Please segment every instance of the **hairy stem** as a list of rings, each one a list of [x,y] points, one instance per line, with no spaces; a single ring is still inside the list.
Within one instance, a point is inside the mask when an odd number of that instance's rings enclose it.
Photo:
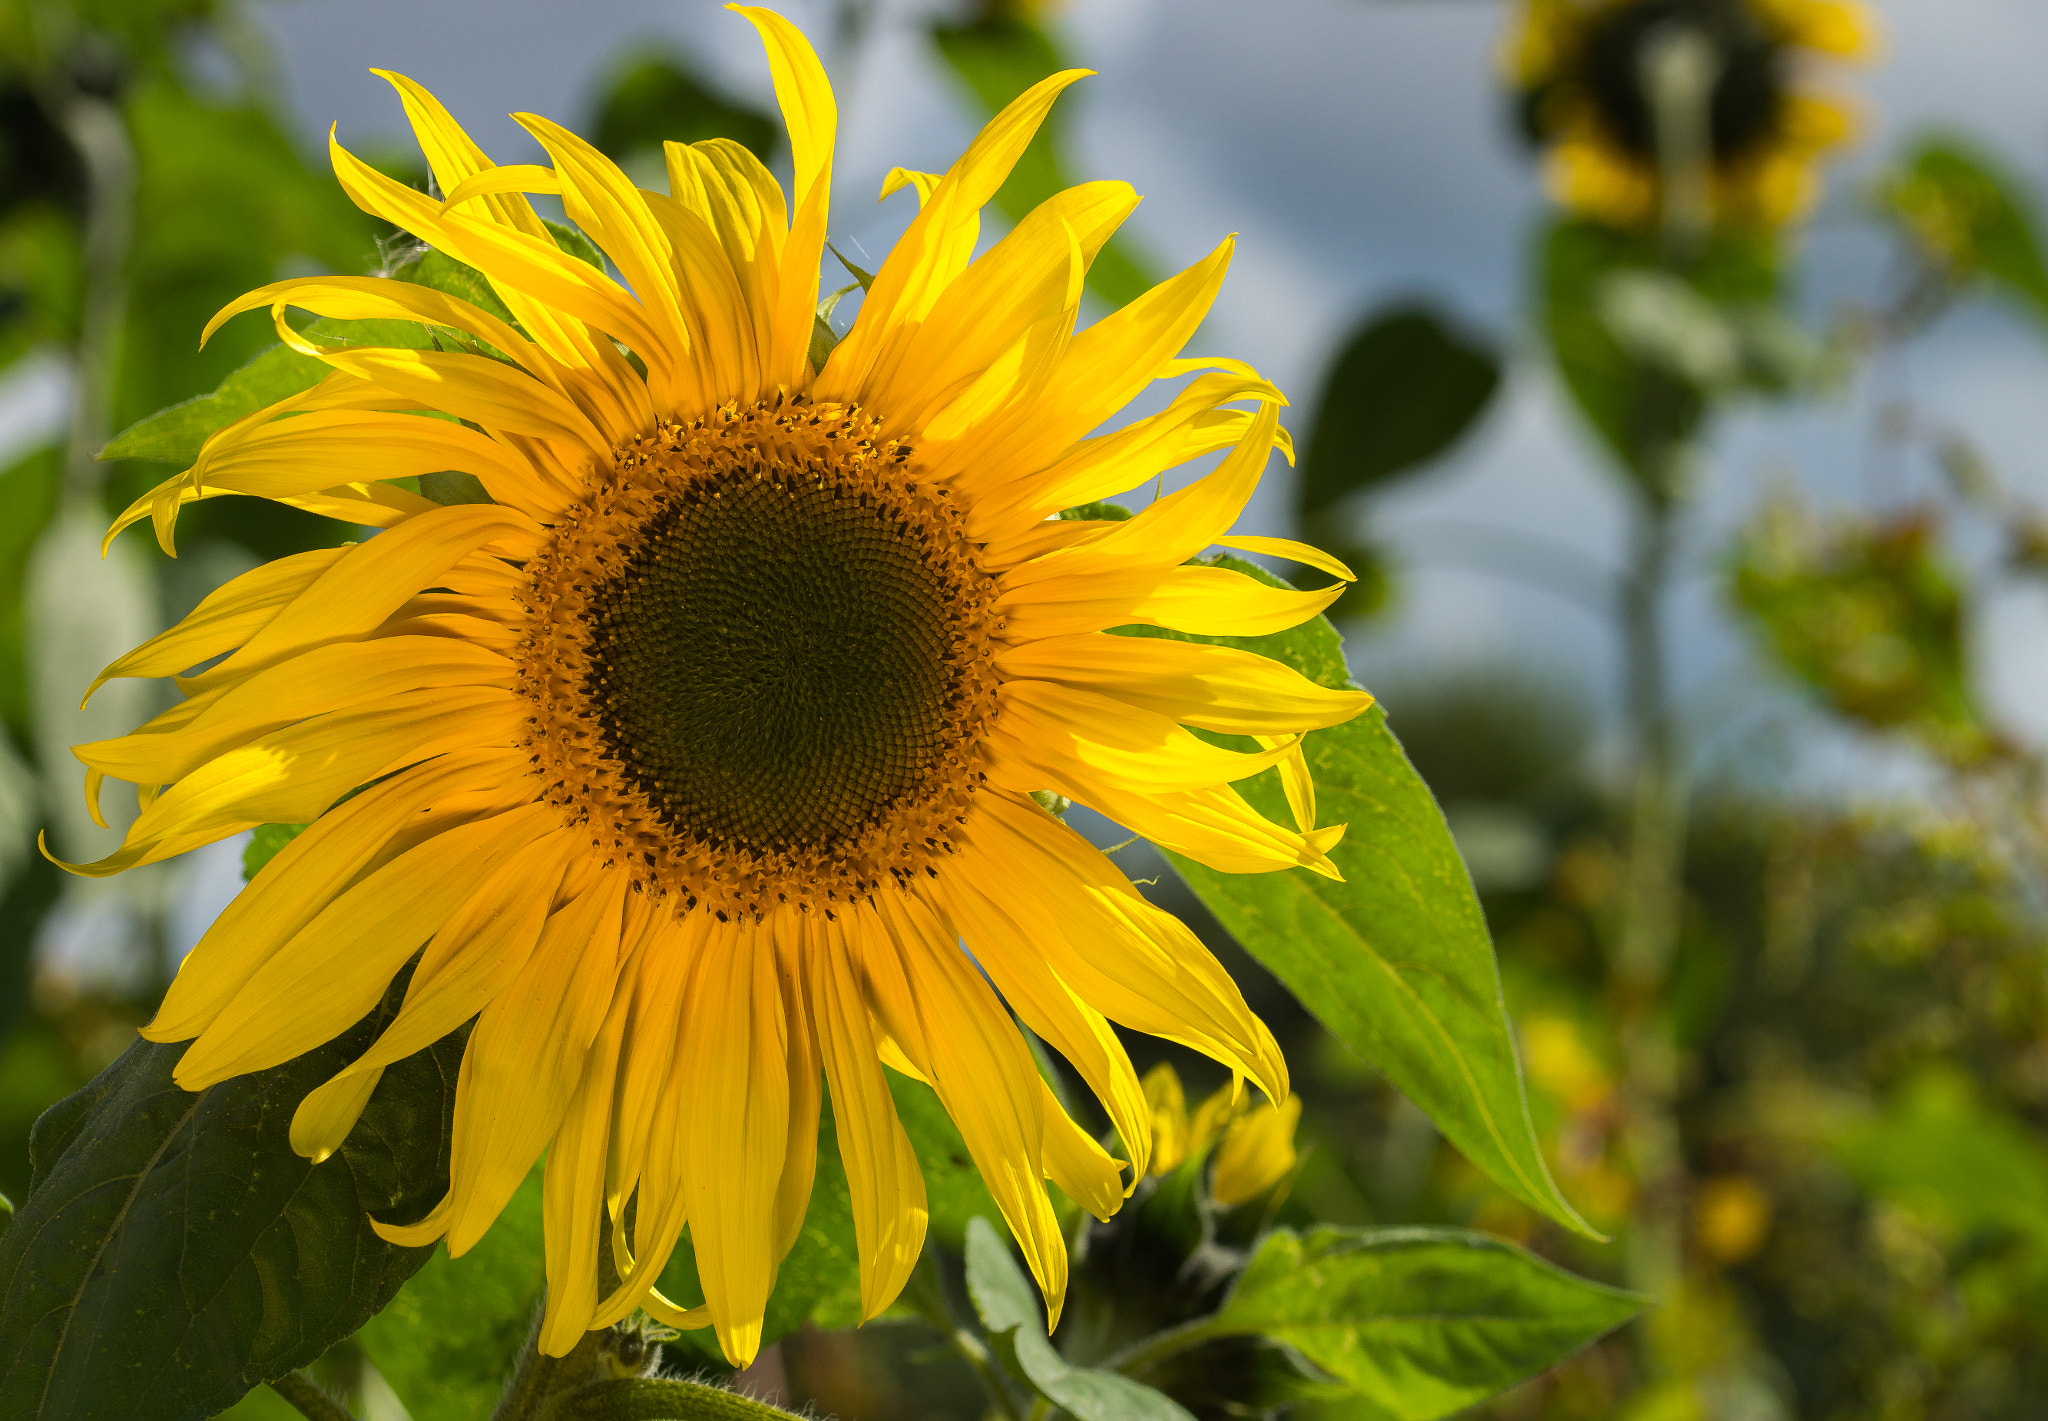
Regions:
[[[666,1379],[621,1379],[594,1383],[552,1397],[540,1414],[544,1421],[785,1421],[792,1413],[724,1388],[695,1382]]]
[[[529,1332],[514,1365],[513,1374],[491,1416],[491,1421],[536,1421],[547,1413],[548,1404],[556,1395],[590,1381],[598,1368],[601,1332],[588,1332],[567,1357],[555,1358],[541,1352],[539,1344],[546,1303],[545,1292],[536,1302]]]
[[[355,1421],[350,1412],[302,1372],[295,1371],[268,1383],[269,1387],[309,1421]]]

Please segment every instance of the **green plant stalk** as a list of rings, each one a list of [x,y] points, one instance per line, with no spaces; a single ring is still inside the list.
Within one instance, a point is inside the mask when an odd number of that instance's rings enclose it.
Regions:
[[[67,500],[96,498],[105,476],[95,457],[111,435],[110,420],[128,299],[126,263],[132,238],[136,159],[123,114],[114,102],[65,83],[45,101],[84,162],[87,184],[87,211],[82,242],[83,289],[79,339],[74,353],[76,374],[65,462]]]
[[[1613,972],[1624,1065],[1625,1137],[1640,1186],[1627,1246],[1630,1283],[1639,1290],[1665,1299],[1674,1295],[1684,1270],[1679,1220],[1688,1217],[1690,1184],[1674,1115],[1679,1059],[1657,1008],[1669,977],[1681,921],[1686,834],[1685,789],[1669,695],[1669,666],[1662,618],[1672,578],[1676,518],[1684,498],[1689,450],[1673,419],[1676,403],[1667,378],[1646,370],[1633,422],[1638,464],[1648,474],[1636,514],[1629,569],[1620,589],[1628,717],[1635,755],[1620,939]],[[1710,100],[1720,61],[1705,34],[1676,21],[1646,47],[1640,78],[1649,96],[1657,134],[1664,267],[1685,277],[1712,234]]]
[[[1098,1364],[1101,1370],[1115,1372],[1140,1381],[1160,1364],[1178,1354],[1216,1338],[1231,1335],[1233,1330],[1217,1326],[1213,1317],[1193,1321],[1141,1338]]]
[[[269,1387],[309,1421],[356,1421],[351,1413],[302,1372],[294,1371],[268,1383]]]
[[[514,1364],[512,1375],[489,1421],[536,1421],[547,1413],[548,1403],[557,1395],[592,1379],[598,1366],[601,1332],[587,1332],[567,1357],[550,1357],[540,1351],[539,1343],[546,1306],[545,1291],[536,1302],[529,1331]]]
[[[974,1372],[1005,1421],[1024,1421],[1009,1390],[998,1373],[984,1344],[971,1331],[955,1322],[946,1303],[929,1245],[901,1295],[901,1300],[937,1331]]]
[[[785,1421],[792,1413],[723,1388],[689,1381],[662,1379],[620,1379],[595,1383],[555,1395],[540,1412],[543,1421]]]

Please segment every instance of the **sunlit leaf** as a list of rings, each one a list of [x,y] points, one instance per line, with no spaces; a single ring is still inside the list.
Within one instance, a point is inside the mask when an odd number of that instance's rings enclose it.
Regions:
[[[1922,508],[1876,522],[1860,516],[1823,520],[1789,497],[1769,501],[1744,529],[1735,546],[1730,569],[1732,598],[1762,636],[1778,664],[1822,697],[1834,711],[1875,728],[1909,730],[1944,755],[1967,762],[1985,753],[1990,742],[1971,693],[1963,630],[1967,613],[1957,573],[1940,554],[1938,521]]]
[[[215,391],[167,408],[125,429],[100,452],[103,459],[147,459],[188,467],[197,457],[207,437],[229,423],[315,385],[330,369],[316,358],[279,344],[269,347],[233,373]],[[407,321],[343,321],[322,319],[305,328],[308,337],[329,339],[337,344],[387,345],[413,349],[426,349],[432,340],[427,328]]]
[[[1350,826],[1331,857],[1345,877],[1341,884],[1300,869],[1260,874],[1220,873],[1178,856],[1170,856],[1185,880],[1242,946],[1278,977],[1336,1038],[1396,1084],[1501,1189],[1569,1229],[1593,1235],[1553,1184],[1536,1142],[1486,920],[1442,813],[1375,706],[1349,723],[1308,735],[1304,749],[1316,783],[1319,821]],[[1209,638],[1136,627],[1125,632],[1243,647],[1286,664],[1325,686],[1350,685],[1340,640],[1326,619],[1263,638]],[[1276,822],[1293,822],[1276,773],[1269,772],[1237,786],[1254,806]],[[1223,556],[1216,561],[1270,583],[1279,581],[1243,560]]]
[[[2048,277],[2032,195],[1996,158],[1968,140],[1955,135],[1929,135],[1917,140],[1898,169],[1877,188],[1879,208],[1901,224],[1931,257],[1947,266],[1957,280],[1981,276],[2037,319],[2048,323]]]
[[[1906,1083],[1882,1113],[1847,1127],[1833,1142],[1836,1155],[1861,1185],[1877,1194],[1937,1214],[1962,1229],[2003,1228],[2021,1233],[2038,1248],[2048,1248],[2048,1156],[2031,1125],[1984,1102],[1979,1086],[1954,1069],[1930,1068]]]
[[[1654,500],[1675,497],[1676,450],[1697,433],[1708,407],[1701,388],[1664,358],[1645,358],[1641,340],[1626,346],[1609,323],[1616,312],[1615,281],[1650,272],[1659,283],[1679,279],[1664,271],[1655,238],[1623,233],[1589,221],[1558,219],[1542,234],[1538,292],[1540,323],[1568,392],[1623,470]],[[1717,233],[1683,277],[1693,299],[1720,310],[1748,314],[1769,306],[1777,292],[1777,272],[1769,247],[1737,233]],[[1760,371],[1758,383],[1768,387],[1781,382],[1774,372]],[[1668,317],[1675,303],[1665,298],[1658,313]],[[1757,339],[1767,339],[1773,327],[1760,325]]]
[[[1364,1408],[1350,1414],[1396,1421],[1434,1421],[1485,1399],[1559,1362],[1641,1311],[1645,1299],[1572,1275],[1504,1240],[1460,1229],[1349,1230],[1323,1227],[1304,1236],[1282,1228],[1266,1236],[1219,1314],[1178,1334],[1184,1340],[1253,1334],[1286,1343],[1336,1383],[1333,1391],[1357,1398]]]

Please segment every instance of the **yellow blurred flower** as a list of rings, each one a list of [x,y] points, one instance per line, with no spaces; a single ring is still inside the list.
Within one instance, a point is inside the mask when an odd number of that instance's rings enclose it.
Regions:
[[[1148,1072],[1141,1082],[1152,1113],[1153,1150],[1148,1173],[1164,1175],[1215,1147],[1215,1169],[1211,1192],[1216,1201],[1228,1208],[1251,1201],[1275,1186],[1293,1169],[1299,1156],[1293,1143],[1301,1108],[1299,1097],[1291,1096],[1276,1107],[1270,1100],[1253,1105],[1247,1096],[1226,1086],[1213,1093],[1190,1115],[1179,1078],[1170,1065],[1160,1063]]]
[[[1844,102],[1807,92],[1796,81],[1815,55],[1866,60],[1876,47],[1872,12],[1854,0],[1524,0],[1503,56],[1532,138],[1547,148],[1547,183],[1555,200],[1594,219],[1626,229],[1654,225],[1664,211],[1657,110],[1648,75],[1661,42],[1687,32],[1699,38],[1704,62],[1707,189],[1714,219],[1727,225],[1776,228],[1808,211],[1820,188],[1813,168],[1822,153],[1852,136],[1854,117]]]
[[[1695,1195],[1695,1237],[1700,1253],[1717,1264],[1729,1267],[1746,1261],[1756,1254],[1768,1236],[1773,1208],[1768,1194],[1751,1178],[1741,1175],[1710,1177],[1700,1183]]]
[[[1604,1066],[1585,1045],[1573,1023],[1562,1017],[1538,1015],[1524,1023],[1521,1035],[1522,1051],[1528,1075],[1542,1090],[1573,1113],[1585,1112],[1605,1102],[1613,1087]]]

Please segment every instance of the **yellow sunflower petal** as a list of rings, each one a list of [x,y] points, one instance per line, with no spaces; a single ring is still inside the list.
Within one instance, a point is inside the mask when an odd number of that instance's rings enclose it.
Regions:
[[[255,970],[179,1061],[174,1074],[183,1088],[195,1091],[233,1075],[274,1065],[342,1032],[373,1008],[390,980],[418,948],[417,924],[442,922],[475,892],[478,878],[551,829],[543,808],[528,806],[491,819],[460,825],[398,857],[328,905],[280,951]],[[466,872],[457,876],[446,871],[451,861],[465,864]]]
[[[677,1142],[699,1277],[722,1350],[734,1366],[751,1363],[760,1345],[763,1310],[776,1274],[776,1206],[785,1163],[791,1102],[783,1000],[776,978],[775,953],[750,924],[705,946],[685,1000],[677,1056],[677,1088],[693,1095],[689,1124]]]
[[[543,1238],[547,1296],[539,1346],[546,1356],[567,1356],[588,1331],[598,1303],[598,1266],[608,1231],[604,1216],[605,1174],[618,1065],[639,954],[627,954],[603,1023],[584,1058],[582,1073],[547,1156],[543,1185]]]
[[[615,873],[549,917],[530,956],[513,981],[484,1005],[467,1046],[464,1067],[470,1078],[458,1098],[451,1149],[450,1188],[455,1200],[447,1241],[452,1256],[471,1248],[512,1195],[561,1123],[583,1073],[584,1060],[613,1003],[628,877]]]
[[[996,665],[1006,677],[1052,682],[1099,693],[1186,724],[1220,732],[1255,735],[1319,729],[1353,718],[1372,704],[1370,692],[1323,688],[1285,665],[1240,649],[1157,638],[1089,633],[1028,641],[997,652]]]
[[[883,1312],[901,1292],[922,1251],[928,1216],[925,1185],[916,1155],[901,1124],[880,1067],[874,1029],[855,969],[856,956],[838,923],[817,923],[806,928],[806,997],[831,1093],[835,1128],[850,1191],[860,1263],[862,1319],[867,1321]]]
[[[923,902],[903,892],[886,891],[876,898],[880,921],[860,928],[862,956],[876,1000],[895,1035],[939,1095],[1018,1242],[1047,1302],[1051,1328],[1058,1321],[1066,1287],[1067,1257],[1059,1226],[1043,1188],[1043,1086],[1026,1046],[988,987],[968,964],[954,937]]]

